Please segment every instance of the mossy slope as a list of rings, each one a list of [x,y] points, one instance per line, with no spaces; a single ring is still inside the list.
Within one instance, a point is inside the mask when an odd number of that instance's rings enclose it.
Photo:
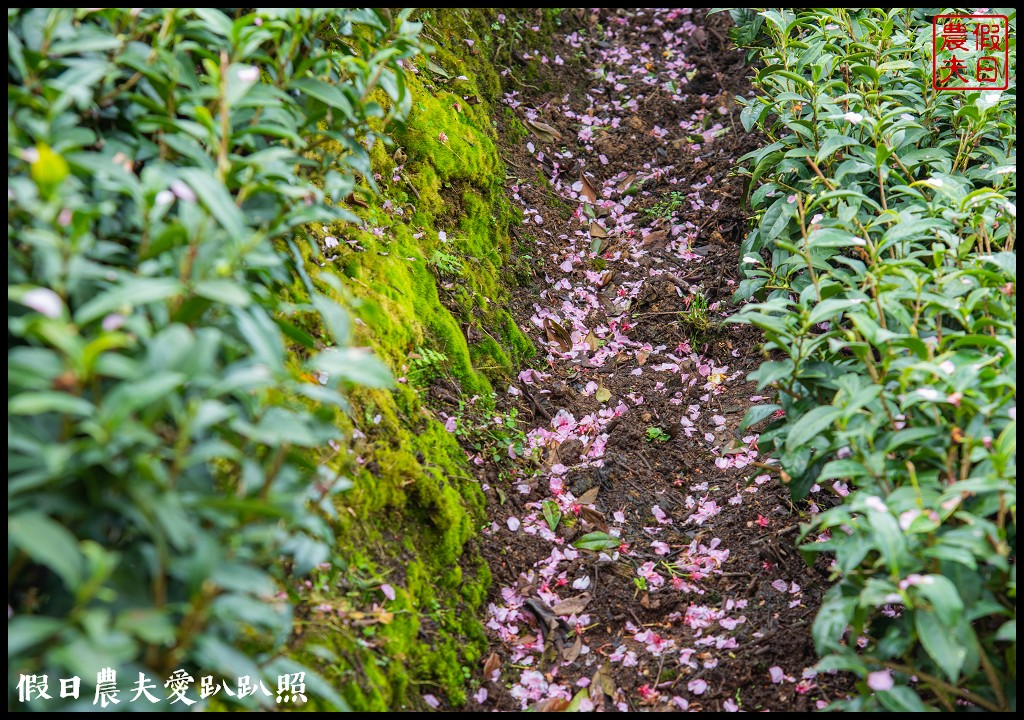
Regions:
[[[486,643],[478,616],[491,577],[472,540],[483,521],[483,495],[469,471],[465,452],[422,401],[427,378],[443,382],[466,398],[491,394],[492,382],[503,379],[534,351],[507,311],[502,276],[510,254],[509,226],[521,220],[504,194],[505,172],[496,147],[493,117],[500,84],[485,49],[491,22],[481,11],[441,10],[426,19],[425,37],[438,47],[432,57],[419,57],[406,75],[414,106],[405,126],[384,129],[394,144],[377,143],[371,151],[378,193],[348,204],[364,221],[310,229],[323,250],[323,258],[310,249],[306,258],[311,269],[319,267],[318,287],[346,303],[357,318],[353,342],[371,348],[401,378],[393,390],[355,390],[352,414],[338,421],[354,440],[352,453],[338,461],[355,486],[341,497],[335,523],[339,539],[333,566],[298,590],[305,600],[297,652],[317,667],[357,710],[381,710],[419,707],[426,692],[458,705],[465,700],[467,668],[478,661]],[[410,366],[426,352],[434,353],[430,368]],[[381,585],[393,586],[396,599],[386,600]],[[295,289],[297,305],[305,301],[302,291]],[[320,328],[304,328],[315,336]]]

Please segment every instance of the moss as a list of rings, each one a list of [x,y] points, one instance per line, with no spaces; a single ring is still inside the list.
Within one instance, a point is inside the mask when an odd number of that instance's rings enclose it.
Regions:
[[[312,243],[302,249],[316,288],[348,306],[355,319],[353,343],[371,348],[400,378],[408,373],[409,354],[422,347],[445,354],[444,370],[466,396],[489,396],[495,384],[536,352],[507,311],[508,291],[503,284],[513,247],[508,231],[523,219],[505,195],[503,166],[496,146],[494,114],[501,87],[489,53],[496,10],[433,10],[421,14],[427,39],[439,48],[432,59],[418,58],[407,77],[413,109],[402,126],[377,129],[388,134],[393,142],[375,144],[370,154],[380,193],[364,193],[366,207],[349,206],[362,222],[310,228]],[[355,389],[351,394],[352,411],[337,418],[339,429],[349,437],[361,433],[351,454],[329,460],[354,483],[340,498],[333,521],[336,534],[335,564],[345,566],[337,585],[313,591],[309,604],[324,603],[344,610],[336,619],[305,625],[296,652],[325,676],[357,711],[419,708],[423,687],[457,705],[466,701],[466,672],[483,654],[487,643],[479,617],[492,576],[477,550],[475,536],[484,519],[484,497],[469,468],[463,449],[425,405],[414,381],[387,390]],[[329,335],[311,322],[306,289],[297,283],[290,298],[299,309],[289,320],[318,342],[330,342]],[[439,250],[462,264],[457,277],[439,276],[430,261]],[[328,234],[343,241],[324,259],[317,249]],[[393,585],[397,597],[382,607],[381,583]],[[325,144],[322,151],[342,153],[342,148]]]

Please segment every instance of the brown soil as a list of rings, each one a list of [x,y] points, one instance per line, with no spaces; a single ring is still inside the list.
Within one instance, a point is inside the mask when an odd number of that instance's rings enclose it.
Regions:
[[[493,522],[482,543],[493,572],[491,667],[501,672],[496,682],[477,669],[480,692],[468,710],[560,710],[569,696],[606,710],[807,711],[843,692],[844,679],[804,672],[817,662],[809,630],[828,584],[827,567],[808,568],[794,544],[808,505],[794,506],[774,473],[753,465],[729,467],[737,455],[757,464],[756,438],[737,429],[748,407],[767,400],[744,378],[762,359],[755,330],[723,321],[737,309],[731,298],[738,280],[739,244],[749,224],[737,159],[761,141],[743,132],[734,98],[749,91],[745,58],[727,42],[728,16],[644,11],[563,12],[565,31],[548,54],[574,60],[561,66],[539,63],[541,81],[520,87],[515,112],[556,128],[563,142],[546,142],[536,134],[506,147],[511,193],[528,213],[516,236],[520,253],[529,253],[534,279],[516,292],[514,313],[541,350],[543,380],[515,385],[518,395],[500,392],[499,408],[516,407],[527,427],[551,430],[561,410],[575,421],[624,404],[627,413],[601,421],[599,432],[540,442],[533,460],[479,466]],[[602,220],[609,228],[597,258],[587,252],[595,233],[569,188],[582,174],[614,204],[631,195],[632,220],[616,225],[614,208]],[[615,328],[628,338],[619,352],[595,362],[594,345],[571,358],[558,331],[536,325],[545,310],[567,330]],[[619,547],[553,562],[550,557],[592,531],[618,533]],[[618,128],[602,124],[590,139],[577,140],[583,115],[619,116]],[[546,527],[541,502],[547,498],[566,510],[553,536],[537,529]],[[586,608],[560,621],[548,612],[558,601],[587,599]],[[712,556],[727,549],[728,557],[694,576],[686,558]],[[584,317],[567,318],[566,306],[579,301],[581,291],[594,297]],[[721,123],[723,133],[693,149],[694,133]],[[622,76],[616,90],[594,75],[599,66]],[[707,329],[693,307],[702,293],[710,306]],[[690,78],[675,94],[665,83],[676,70]],[[608,104],[615,93],[636,105],[615,111]],[[612,182],[622,174],[639,178],[632,189]],[[607,435],[604,457],[593,451],[594,440]],[[551,494],[551,475],[561,478],[565,491]],[[618,66],[607,58],[616,51],[632,58]],[[593,342],[600,347],[614,336],[609,330]],[[664,580],[640,579],[652,569]],[[573,158],[553,156],[564,145]],[[698,129],[680,127],[697,117]],[[561,264],[575,257],[569,273]]]

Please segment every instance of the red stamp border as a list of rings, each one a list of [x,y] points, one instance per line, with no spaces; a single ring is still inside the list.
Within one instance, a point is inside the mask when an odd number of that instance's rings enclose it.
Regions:
[[[947,15],[935,15],[932,21],[933,38],[932,70],[933,82],[933,89],[937,91],[996,91],[1007,90],[1009,86],[1009,36],[1010,26],[1008,16],[1004,15],[978,14],[951,14]],[[989,85],[983,86],[955,87],[937,85],[937,31],[940,21],[945,19],[998,19],[1002,20],[1007,33],[1004,52],[1004,67],[1005,75],[1004,84],[998,87]]]

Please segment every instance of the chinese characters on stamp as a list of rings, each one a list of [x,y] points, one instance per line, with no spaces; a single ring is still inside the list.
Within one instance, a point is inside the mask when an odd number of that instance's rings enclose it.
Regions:
[[[973,14],[969,15],[950,14],[933,17],[933,87],[937,90],[1004,90],[1009,87],[1009,23],[1006,15]]]

